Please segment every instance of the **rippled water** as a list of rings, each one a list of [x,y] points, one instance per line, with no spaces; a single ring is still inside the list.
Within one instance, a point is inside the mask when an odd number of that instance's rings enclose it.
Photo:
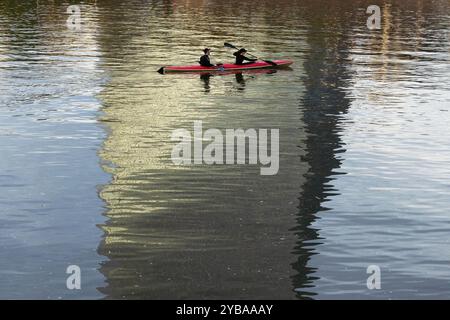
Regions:
[[[66,25],[68,1],[40,1],[32,4],[9,0],[0,3],[0,298],[253,298],[298,299],[393,298],[448,298],[450,294],[450,248],[449,244],[450,146],[450,76],[449,1],[386,1],[382,8],[382,30],[369,31],[366,26],[368,1],[194,1],[97,1],[81,2],[82,31],[69,31]],[[195,120],[203,120],[203,128],[280,128],[280,170],[277,176],[261,176],[257,165],[176,167],[171,163],[172,131],[181,128],[192,129]],[[222,46],[224,41],[246,46],[249,51],[267,58],[290,58],[295,62],[291,70],[218,76],[160,75],[154,71],[164,64],[194,64],[204,46],[212,47],[215,62],[232,61],[232,52]],[[66,267],[75,264],[82,268],[82,291],[66,290]],[[382,290],[367,290],[367,266],[378,265],[382,273]]]

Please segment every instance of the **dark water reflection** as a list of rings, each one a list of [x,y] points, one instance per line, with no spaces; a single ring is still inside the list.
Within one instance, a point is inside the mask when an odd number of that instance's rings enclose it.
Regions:
[[[339,124],[351,105],[351,101],[346,90],[350,85],[352,76],[349,62],[349,50],[351,46],[350,27],[342,22],[335,26],[335,30],[339,36],[327,39],[317,35],[317,30],[325,30],[329,16],[325,15],[310,22],[315,25],[307,34],[309,50],[305,55],[305,72],[302,78],[305,84],[305,92],[301,100],[300,108],[303,115],[302,120],[305,124],[306,137],[304,141],[306,153],[301,159],[308,164],[309,169],[305,176],[306,180],[299,198],[299,213],[295,230],[298,237],[298,242],[294,252],[298,257],[298,261],[292,265],[297,272],[293,279],[293,283],[299,298],[313,297],[317,294],[307,289],[314,287],[314,282],[319,278],[313,274],[318,269],[310,265],[310,257],[318,252],[314,249],[321,241],[320,230],[312,225],[318,219],[317,213],[332,210],[325,205],[330,197],[339,195],[339,191],[334,187],[333,182],[338,174],[335,170],[341,167],[342,159],[340,154],[345,152],[344,143],[341,138],[341,129]]]
[[[0,190],[1,243],[5,250],[0,251],[0,297],[143,299],[148,298],[322,299],[333,298],[448,298],[450,253],[447,240],[450,221],[447,210],[450,192],[449,114],[449,1],[383,1],[381,30],[369,32],[366,27],[368,1],[310,1],[292,0],[247,2],[233,1],[126,1],[99,0],[82,2],[84,27],[81,33],[68,32],[65,26],[67,0],[32,3],[4,1],[0,4]],[[259,176],[259,166],[209,166],[175,167],[171,162],[171,133],[178,128],[192,128],[194,120],[202,120],[204,128],[280,128],[280,172],[274,177]],[[232,60],[231,52],[221,46],[227,40],[269,58],[293,58],[293,70],[222,75],[160,75],[154,71],[164,64],[193,64],[204,46],[213,47],[216,63]],[[65,266],[78,263],[85,271],[82,292],[68,292],[65,288]],[[366,288],[366,268],[374,263],[383,269],[383,290],[371,291]]]

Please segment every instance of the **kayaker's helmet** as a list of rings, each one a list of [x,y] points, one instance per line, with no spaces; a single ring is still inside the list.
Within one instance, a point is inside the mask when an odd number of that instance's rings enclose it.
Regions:
[[[202,51],[206,54],[212,50],[210,48],[206,48]]]
[[[239,50],[238,53],[239,54],[245,53],[248,51],[244,48],[243,48]]]

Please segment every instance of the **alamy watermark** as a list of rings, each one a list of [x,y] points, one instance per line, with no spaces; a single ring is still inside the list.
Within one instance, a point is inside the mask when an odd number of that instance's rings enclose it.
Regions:
[[[72,290],[81,290],[81,269],[79,266],[75,265],[69,265],[66,270],[66,274],[67,274],[71,275],[67,278],[66,282],[66,285],[67,289]]]
[[[238,164],[261,165],[260,172],[261,175],[276,175],[279,170],[279,129],[246,129],[226,129],[224,133],[218,129],[209,129],[203,132],[203,125],[202,121],[194,121],[193,133],[186,129],[180,129],[173,131],[171,140],[180,142],[173,147],[171,156],[172,162],[176,165],[221,165],[225,164],[230,165]],[[269,144],[269,130],[270,132],[270,147]],[[208,142],[205,147],[204,141]]]
[[[368,289],[371,290],[380,290],[381,288],[381,268],[377,265],[371,265],[367,267],[366,273],[371,275],[367,278],[366,284]]]
[[[81,31],[81,25],[82,21],[81,16],[81,10],[79,5],[70,5],[67,9],[66,13],[70,15],[66,21],[67,28],[73,31]]]
[[[368,17],[367,22],[367,28],[371,30],[377,30],[381,29],[381,10],[379,6],[377,5],[371,5],[367,8],[366,12],[367,14],[371,14],[372,15]]]

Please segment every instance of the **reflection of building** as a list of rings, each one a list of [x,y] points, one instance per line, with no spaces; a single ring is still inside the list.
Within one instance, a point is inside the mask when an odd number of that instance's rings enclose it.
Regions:
[[[285,83],[277,80],[277,76],[257,75],[247,83],[246,90],[236,93],[235,76],[213,77],[210,83],[210,94],[204,95],[204,84],[198,75],[163,76],[155,72],[159,66],[167,62],[167,52],[173,57],[190,57],[191,43],[176,43],[176,39],[186,39],[191,30],[189,23],[196,24],[196,19],[186,19],[172,31],[174,21],[155,9],[152,13],[141,11],[142,17],[132,16],[130,12],[120,12],[121,23],[115,25],[113,31],[108,30],[108,20],[119,19],[112,16],[99,18],[106,26],[99,37],[104,54],[102,63],[110,76],[108,85],[99,97],[105,105],[102,118],[109,134],[100,153],[105,169],[112,174],[112,181],[99,192],[106,204],[109,221],[103,226],[105,238],[98,251],[109,259],[102,264],[101,272],[107,277],[107,285],[100,290],[110,298],[275,298],[295,298],[290,277],[294,273],[290,265],[295,259],[291,252],[296,242],[291,228],[294,224],[299,190],[306,167],[299,161],[299,143],[303,136],[297,104],[299,88],[285,97],[281,108],[276,93],[285,90]],[[193,120],[203,120],[204,128],[280,128],[282,133],[280,174],[272,177],[261,177],[258,166],[225,166],[173,167],[170,157],[173,144],[170,140],[172,130],[179,128],[192,128]],[[143,28],[133,32],[134,37],[114,37],[110,34],[126,35],[131,21],[147,21],[152,27],[167,30],[170,40],[169,48],[163,44],[165,40]],[[188,39],[209,36],[209,30],[202,30]],[[232,32],[232,26],[222,26],[222,33]]]
[[[295,229],[298,239],[294,252],[298,260],[291,265],[297,273],[292,277],[293,285],[301,299],[307,299],[315,296],[314,286],[317,279],[315,273],[320,266],[310,264],[313,255],[319,254],[315,247],[321,243],[320,232],[314,225],[320,213],[329,210],[324,203],[339,192],[333,186],[335,171],[341,164],[338,154],[344,152],[339,125],[341,120],[339,116],[346,114],[350,105],[350,100],[347,96],[346,90],[351,79],[349,54],[352,44],[350,36],[350,27],[341,21],[335,21],[325,12],[322,18],[316,18],[310,22],[310,29],[307,34],[308,46],[304,64],[305,68],[304,80],[306,89],[301,101],[300,107],[303,112],[302,120],[305,125],[306,136],[305,145],[305,154],[302,160],[308,163],[309,171],[305,176],[306,180],[302,186],[297,224]],[[325,38],[322,33],[326,30],[334,30],[334,33],[330,33]],[[334,8],[330,8],[330,14],[334,17],[335,13]]]

